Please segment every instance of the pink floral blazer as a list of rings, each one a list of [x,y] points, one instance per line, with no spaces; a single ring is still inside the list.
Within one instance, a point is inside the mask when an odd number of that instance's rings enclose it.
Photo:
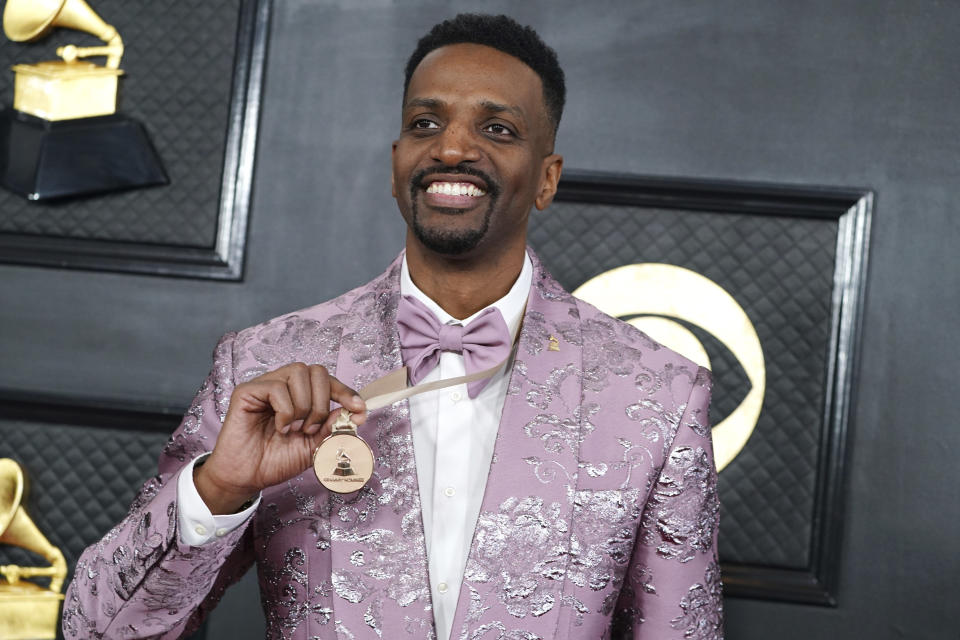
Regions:
[[[716,549],[719,506],[708,419],[710,373],[655,342],[634,327],[607,316],[564,291],[534,257],[534,275],[489,474],[456,611],[452,637],[465,640],[626,638],[714,640],[722,638],[722,596]],[[400,258],[379,278],[336,299],[224,337],[216,347],[213,369],[159,458],[159,474],[144,484],[125,519],[81,555],[64,603],[63,631],[66,638],[175,638],[192,631],[216,604],[226,588],[256,562],[269,639],[435,638],[421,510],[407,401],[373,412],[362,430],[375,453],[376,466],[371,483],[353,495],[326,492],[311,471],[264,491],[258,511],[241,528],[201,548],[181,544],[177,533],[176,477],[183,464],[213,447],[235,385],[293,361],[319,363],[356,388],[401,366],[396,318]]]

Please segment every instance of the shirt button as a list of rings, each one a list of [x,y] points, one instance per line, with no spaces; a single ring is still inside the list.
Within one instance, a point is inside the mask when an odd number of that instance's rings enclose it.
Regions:
[[[443,594],[447,592],[448,591],[448,587],[447,583],[443,582],[439,582],[437,589],[438,588],[439,593]]]
[[[451,401],[455,403],[460,401],[462,399],[462,395],[460,391],[455,391],[450,394]]]
[[[452,497],[454,496],[456,492],[454,488],[449,486],[443,490],[444,495],[448,497]]]
[[[207,535],[207,530],[205,526],[201,524],[197,524],[194,530],[197,534],[203,536]]]
[[[225,528],[218,528],[214,534],[218,537],[222,537],[226,535],[227,533],[227,529]]]

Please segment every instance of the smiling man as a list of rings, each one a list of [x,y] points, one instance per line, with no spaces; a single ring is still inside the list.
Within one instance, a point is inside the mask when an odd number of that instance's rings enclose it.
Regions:
[[[563,76],[554,56],[544,71],[557,86],[547,93],[537,72],[513,55],[485,45],[472,43],[449,44],[428,50],[432,39],[446,44],[445,32],[439,29],[425,39],[408,64],[400,137],[393,145],[393,195],[408,226],[406,260],[418,286],[456,318],[465,318],[502,297],[514,284],[524,262],[527,221],[532,205],[542,210],[551,202],[561,173],[562,157],[553,153],[554,138],[563,102]],[[468,35],[472,25],[465,21],[459,28]],[[522,32],[527,38],[537,37],[531,32]]]
[[[564,102],[564,81],[555,53],[532,31],[503,16],[462,15],[438,25],[420,41],[407,65],[400,134],[392,149],[392,190],[407,225],[406,249],[379,278],[336,299],[224,337],[215,350],[214,369],[160,457],[160,474],[145,485],[126,519],[80,558],[63,608],[65,637],[177,637],[198,625],[228,587],[256,562],[270,638],[722,638],[722,601],[716,547],[718,504],[708,420],[710,373],[564,292],[525,245],[531,208],[546,209],[555,195],[563,164],[553,145]],[[406,365],[410,385],[456,382],[381,407],[354,392]],[[330,401],[346,407],[371,449],[373,469],[367,482],[357,450],[340,447],[314,469],[314,452],[325,438],[354,437],[331,429],[350,428]],[[353,482],[349,492],[327,488],[330,482]]]

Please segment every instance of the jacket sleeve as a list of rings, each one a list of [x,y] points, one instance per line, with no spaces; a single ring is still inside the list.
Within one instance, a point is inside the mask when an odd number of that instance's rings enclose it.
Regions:
[[[722,590],[717,552],[719,509],[716,472],[708,416],[711,388],[710,371],[700,367],[678,424],[678,429],[647,500],[613,622],[612,639],[697,640],[723,640]]]
[[[235,334],[227,334],[218,344],[214,353],[214,366],[180,425],[166,444],[159,458],[159,473],[144,484],[135,498],[127,516],[98,542],[86,549],[78,560],[73,579],[65,595],[62,623],[64,638],[177,638],[194,631],[219,600],[226,588],[245,574],[253,559],[249,520],[228,534],[204,546],[194,547],[181,543],[177,528],[177,478],[180,470],[198,455],[213,448],[234,387],[232,347]]]

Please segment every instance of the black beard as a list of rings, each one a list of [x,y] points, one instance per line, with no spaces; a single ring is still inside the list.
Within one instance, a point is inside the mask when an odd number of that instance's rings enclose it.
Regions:
[[[488,231],[491,218],[500,190],[497,184],[483,172],[467,167],[459,166],[455,169],[435,168],[420,171],[411,180],[411,195],[412,217],[411,228],[416,238],[428,249],[438,254],[452,256],[461,255],[475,249]],[[479,177],[485,181],[488,191],[489,203],[479,228],[458,231],[431,229],[420,224],[417,197],[423,189],[422,182],[429,174],[446,173],[473,175]],[[440,210],[449,215],[461,215],[460,209]]]
[[[427,248],[436,253],[453,256],[466,253],[474,249],[486,234],[488,229],[494,203],[492,199],[485,213],[482,224],[479,228],[455,231],[449,230],[430,229],[420,224],[418,213],[418,207],[416,201],[412,202],[413,211],[411,228],[416,238]]]

